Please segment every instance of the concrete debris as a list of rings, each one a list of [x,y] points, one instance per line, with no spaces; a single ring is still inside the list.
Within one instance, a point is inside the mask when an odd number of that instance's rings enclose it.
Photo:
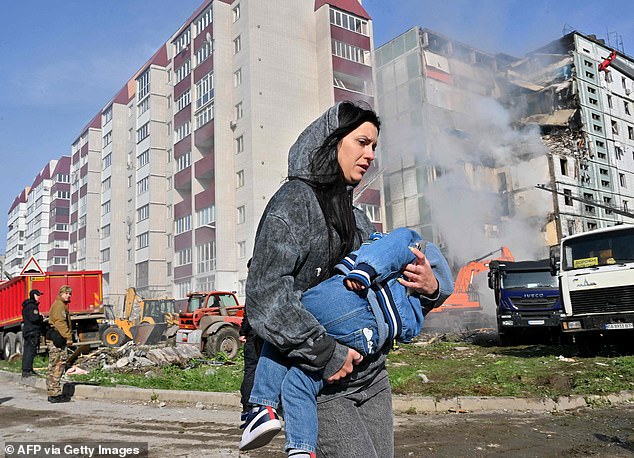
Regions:
[[[199,349],[192,345],[165,346],[161,345],[140,345],[131,341],[118,348],[102,347],[88,354],[80,356],[74,366],[70,368],[68,373],[85,373],[97,369],[114,372],[138,373],[147,374],[154,367],[173,365],[183,368],[193,367],[198,365],[205,359]]]

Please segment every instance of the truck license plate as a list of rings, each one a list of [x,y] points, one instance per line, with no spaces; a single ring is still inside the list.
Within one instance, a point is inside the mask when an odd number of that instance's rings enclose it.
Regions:
[[[545,324],[545,320],[528,320],[528,324],[531,325],[543,325]]]
[[[622,329],[634,329],[634,323],[607,323],[605,326],[606,331],[607,330]]]

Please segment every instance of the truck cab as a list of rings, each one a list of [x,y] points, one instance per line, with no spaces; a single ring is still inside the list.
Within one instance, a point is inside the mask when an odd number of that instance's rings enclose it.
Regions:
[[[521,334],[527,335],[537,329],[545,330],[552,334],[559,334],[561,317],[563,313],[557,277],[551,274],[551,264],[549,258],[544,260],[511,262],[505,261],[492,261],[489,265],[488,282],[489,286],[494,292],[496,304],[496,311],[499,335],[502,342],[507,341]]]
[[[186,344],[198,346],[200,350],[210,357],[221,351],[230,359],[236,357],[240,348],[239,331],[244,314],[244,306],[239,304],[237,297],[233,292],[216,291],[198,292],[189,293],[186,309],[179,314],[179,329],[176,334],[176,345]]]

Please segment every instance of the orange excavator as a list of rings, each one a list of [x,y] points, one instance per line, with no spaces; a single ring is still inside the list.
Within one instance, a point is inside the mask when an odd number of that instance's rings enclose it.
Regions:
[[[479,327],[486,323],[486,317],[482,309],[478,289],[474,282],[476,276],[482,272],[488,272],[489,263],[494,260],[507,261],[514,261],[514,257],[507,247],[503,246],[467,263],[459,270],[454,283],[454,293],[447,298],[443,305],[432,310],[427,316],[425,322],[427,328],[460,329]],[[501,253],[496,257],[491,257],[498,252]],[[492,317],[493,322],[496,317]]]

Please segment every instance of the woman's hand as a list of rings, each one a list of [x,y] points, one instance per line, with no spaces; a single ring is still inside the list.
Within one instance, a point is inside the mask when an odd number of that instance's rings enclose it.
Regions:
[[[404,278],[399,278],[399,282],[403,285],[412,290],[427,297],[431,297],[435,295],[439,287],[438,281],[434,275],[430,263],[422,252],[415,248],[410,248],[416,257],[415,263],[406,265],[403,270]]]
[[[340,369],[334,374],[325,381],[328,383],[332,383],[340,380],[350,374],[354,369],[353,365],[357,365],[363,360],[363,356],[355,350],[351,348],[349,348],[348,354],[344,363]]]

